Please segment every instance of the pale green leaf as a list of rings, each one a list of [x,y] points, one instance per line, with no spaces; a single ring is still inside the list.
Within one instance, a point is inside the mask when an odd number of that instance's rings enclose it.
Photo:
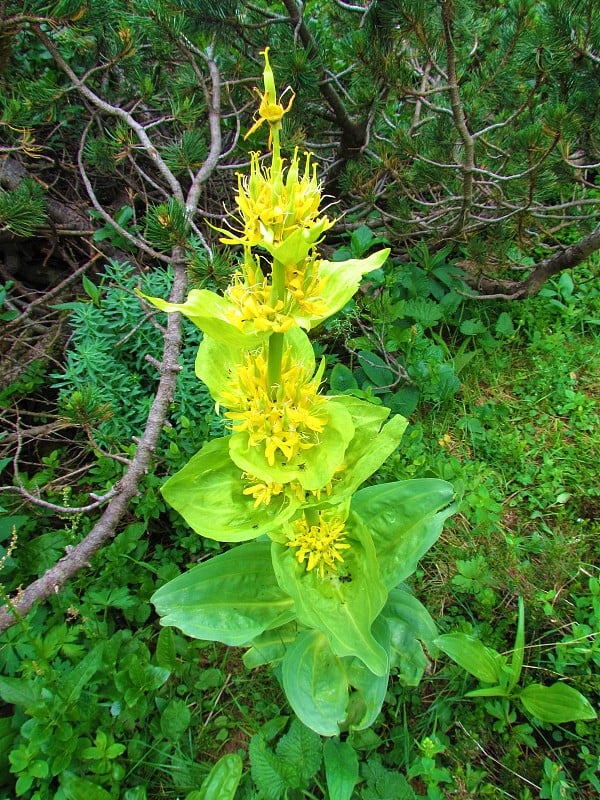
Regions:
[[[271,663],[281,661],[286,651],[287,647],[295,640],[297,633],[297,625],[294,621],[287,624],[264,632],[252,640],[251,647],[243,654],[243,662],[247,669],[251,669]]]
[[[338,262],[322,261],[319,268],[320,277],[324,280],[322,294],[328,309],[328,313],[314,323],[315,324],[336,313],[351,299],[358,289],[363,275],[383,266],[388,257],[390,250],[385,249],[370,255],[363,259],[350,259],[346,261]]]
[[[363,730],[369,728],[375,721],[380,712],[385,699],[389,680],[389,670],[381,675],[376,675],[363,664],[358,658],[353,658],[348,668],[348,681],[356,691],[350,697],[348,720],[350,730]],[[380,615],[375,621],[372,627],[373,634],[385,651],[389,662],[391,641],[389,626],[384,618]]]
[[[267,542],[252,542],[238,546],[203,563],[184,573],[157,590],[152,598],[163,625],[171,625],[180,629],[187,635],[200,639],[219,641],[229,645],[246,645],[266,629],[282,624],[293,617],[292,600],[280,588],[275,579],[271,562],[271,545]]]
[[[203,782],[195,800],[234,800],[238,786],[242,776],[243,764],[241,757],[236,753],[230,753],[221,757],[212,768],[208,776]]]
[[[431,478],[424,478],[371,486],[361,489],[354,495],[351,506],[369,528],[374,541],[384,583],[390,589],[403,581],[414,572],[419,560],[439,538],[446,518],[456,510],[452,502],[454,495],[453,487],[447,482]]]
[[[304,563],[299,563],[292,549],[285,545],[273,544],[273,563],[277,579],[285,592],[294,599],[296,616],[302,624],[325,632],[330,641],[334,653],[339,656],[358,656],[375,674],[384,675],[388,670],[388,655],[371,633],[371,626],[383,607],[388,593],[380,579],[377,560],[371,538],[359,519],[352,517],[346,523],[348,550],[344,551],[343,580],[332,574],[320,577],[317,570],[307,571]]]
[[[354,435],[347,447],[343,461],[345,469],[336,476],[333,485],[333,496],[336,502],[340,498],[354,493],[362,483],[372,475],[398,447],[409,422],[403,417],[396,415],[386,422],[390,410],[351,396],[337,396],[334,401],[345,408],[351,417],[354,428]]]
[[[434,643],[445,653],[461,667],[484,683],[496,684],[500,682],[502,674],[502,659],[496,651],[487,647],[479,640],[468,634],[458,632],[443,635],[436,638]]]
[[[185,303],[172,303],[160,298],[148,296],[136,290],[138,295],[162,311],[169,313],[178,312],[187,318],[204,333],[217,341],[231,346],[240,350],[256,347],[267,338],[265,332],[256,331],[251,327],[246,330],[241,330],[231,323],[231,318],[235,311],[235,307],[229,299],[209,290],[201,289],[192,289],[189,293]]]
[[[226,542],[237,542],[252,539],[278,528],[295,513],[299,500],[291,493],[286,493],[273,497],[268,505],[261,504],[258,508],[254,508],[254,498],[242,492],[247,485],[242,481],[242,469],[232,462],[229,453],[230,437],[222,437],[208,443],[178,472],[163,485],[161,492],[165,500],[183,517],[193,530],[205,537]]]
[[[307,727],[324,736],[333,736],[339,734],[339,723],[345,718],[348,695],[348,689],[346,671],[342,660],[334,654],[326,636],[318,630],[301,632],[294,643],[288,648],[282,664],[282,677],[284,690],[291,706],[298,717]]]
[[[531,684],[523,689],[518,695],[527,712],[544,722],[559,724],[580,720],[596,719],[597,713],[587,699],[577,690],[563,682],[558,682],[548,686],[537,684]]]

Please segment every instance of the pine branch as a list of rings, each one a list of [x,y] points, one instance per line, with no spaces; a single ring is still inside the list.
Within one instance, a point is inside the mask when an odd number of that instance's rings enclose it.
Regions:
[[[159,172],[170,188],[173,196],[183,204],[184,200],[181,186],[165,162],[149,137],[144,126],[139,123],[129,112],[119,106],[115,106],[104,100],[88,87],[84,78],[79,78],[59,52],[51,38],[38,25],[33,25],[32,29],[45,46],[57,64],[70,79],[74,88],[78,90],[81,94],[97,108],[107,114],[120,119],[135,133],[148,156],[156,166]]]
[[[291,22],[309,56],[316,62],[321,74],[319,85],[320,91],[334,113],[336,121],[342,131],[342,152],[341,157],[348,158],[342,154],[351,150],[359,150],[364,146],[366,139],[366,123],[354,121],[348,113],[341,97],[331,84],[330,79],[326,76],[324,68],[320,58],[316,41],[305,23],[296,0],[283,0]]]

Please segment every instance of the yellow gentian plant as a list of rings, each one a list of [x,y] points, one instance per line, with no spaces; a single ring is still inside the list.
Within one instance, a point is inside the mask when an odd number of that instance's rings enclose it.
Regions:
[[[252,152],[248,174],[238,176],[237,211],[220,241],[243,248],[239,267],[223,296],[208,290],[192,290],[183,305],[148,297],[160,310],[183,313],[204,332],[194,368],[228,421],[229,434],[209,442],[162,487],[164,498],[201,536],[236,545],[165,584],[152,597],[163,625],[174,625],[190,636],[248,648],[243,660],[250,669],[268,663],[280,665],[279,676],[292,708],[305,724],[324,736],[371,725],[381,708],[391,669],[407,684],[417,684],[426,663],[421,642],[432,650],[436,629],[427,611],[403,584],[421,557],[438,538],[445,518],[452,512],[453,487],[435,478],[360,487],[399,445],[408,421],[356,397],[323,393],[324,360],[317,365],[308,332],[339,311],[355,293],[364,274],[381,267],[390,253],[384,249],[365,258],[333,263],[319,256],[318,245],[333,222],[322,208],[321,188],[311,155],[294,151],[288,164],[281,155],[281,122],[293,103],[293,93],[285,106],[277,95],[267,47],[265,51],[264,87],[256,120],[248,135],[267,123],[270,153],[266,160]]]

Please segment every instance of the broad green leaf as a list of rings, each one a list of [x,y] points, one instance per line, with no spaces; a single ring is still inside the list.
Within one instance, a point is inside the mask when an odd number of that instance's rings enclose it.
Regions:
[[[408,423],[406,419],[398,415],[394,416],[387,422],[389,409],[349,396],[337,396],[334,401],[345,408],[351,416],[354,428],[354,434],[346,450],[343,461],[345,469],[334,478],[332,502],[338,502],[340,498],[354,493],[363,482],[373,474],[398,447]]]
[[[439,538],[445,519],[455,511],[455,506],[451,505],[454,495],[453,487],[447,482],[431,478],[424,478],[371,486],[361,489],[354,495],[351,507],[362,519],[369,529],[374,541],[381,570],[381,578],[389,590],[413,574],[419,560]]]
[[[391,626],[395,620],[401,621],[415,638],[423,642],[433,656],[437,655],[437,649],[434,643],[435,639],[438,635],[437,627],[427,608],[415,597],[405,585],[399,585],[390,591],[386,605],[382,613]],[[392,630],[392,644],[393,642],[393,628]]]
[[[337,739],[327,739],[323,746],[323,752],[327,785],[330,797],[336,800],[350,800],[355,786],[358,780],[358,758],[355,750],[348,741],[341,742]]]
[[[415,410],[418,404],[420,396],[420,392],[418,387],[414,385],[403,385],[393,393],[382,396],[382,402],[395,413],[400,414],[406,417],[411,415]]]
[[[370,255],[363,259],[350,259],[346,261],[338,262],[322,261],[319,268],[319,276],[324,279],[322,294],[328,309],[328,313],[314,323],[315,325],[324,319],[338,312],[351,299],[358,289],[363,275],[383,266],[388,257],[390,250],[385,249]]]
[[[282,678],[284,690],[292,708],[301,721],[312,730],[323,736],[334,736],[340,733],[338,724],[345,718],[348,699],[348,689],[346,671],[342,660],[334,654],[327,638],[322,632],[315,630],[301,632],[294,643],[288,649],[282,662]]]
[[[359,659],[353,658],[348,668],[348,681],[356,691],[350,697],[349,711],[347,719],[348,726],[352,730],[363,730],[369,728],[375,721],[381,710],[386,695],[389,679],[389,669],[384,675],[376,675],[370,670]],[[384,649],[388,657],[389,663],[391,640],[389,626],[384,618],[380,615],[373,624],[373,634]]]
[[[531,684],[523,689],[518,696],[526,710],[541,721],[558,724],[581,720],[596,719],[597,713],[587,699],[579,691],[564,683],[558,682],[548,686],[537,684]]]
[[[220,342],[241,350],[258,346],[266,337],[265,332],[256,331],[251,325],[241,330],[234,325],[230,321],[235,313],[235,306],[229,299],[209,290],[201,289],[192,289],[189,293],[185,303],[172,303],[160,298],[148,296],[136,290],[138,295],[162,311],[170,313],[178,312],[189,319],[195,326],[201,329],[203,333]]]
[[[184,573],[157,590],[152,598],[163,625],[173,625],[194,638],[219,641],[229,645],[246,645],[266,629],[282,624],[293,617],[292,600],[280,588],[275,579],[270,554],[270,542],[253,542],[238,546],[203,563]]]
[[[377,675],[388,674],[388,655],[372,635],[371,626],[383,607],[388,593],[380,580],[378,565],[372,541],[367,531],[358,518],[350,518],[346,525],[347,534],[346,542],[352,546],[344,551],[343,580],[332,574],[321,578],[316,570],[307,571],[304,563],[299,563],[293,550],[285,545],[273,543],[273,563],[277,579],[283,590],[293,598],[295,614],[302,624],[325,632],[336,656],[357,656]]]
[[[164,499],[183,517],[193,530],[205,537],[225,542],[237,542],[252,539],[278,528],[295,513],[299,500],[291,493],[283,493],[272,498],[268,506],[261,504],[258,508],[254,508],[254,498],[243,493],[245,486],[240,467],[233,463],[229,454],[230,437],[224,437],[210,441],[178,472],[166,481],[161,490]]]
[[[437,630],[433,620],[424,606],[404,588],[397,586],[390,594],[381,615],[388,623],[391,634],[391,665],[398,670],[398,679],[402,685],[413,686],[418,685],[428,664],[428,660],[420,642],[424,642],[431,653],[435,654],[437,650],[434,644]]]
[[[392,385],[397,377],[388,364],[376,354],[370,351],[360,350],[357,355],[360,365],[368,378],[376,387],[384,387]]]
[[[194,800],[234,800],[237,789],[242,776],[243,764],[241,757],[236,753],[230,753],[221,757],[213,767],[207,777],[203,782]]]
[[[485,646],[482,642],[470,635],[458,632],[443,635],[436,638],[434,643],[445,653],[461,667],[484,683],[496,684],[500,683],[502,674],[502,660],[499,654],[494,650]]]

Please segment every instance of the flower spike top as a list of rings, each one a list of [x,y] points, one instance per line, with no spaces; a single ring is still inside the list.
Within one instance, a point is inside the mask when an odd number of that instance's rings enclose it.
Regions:
[[[257,90],[261,99],[258,118],[254,124],[248,131],[244,137],[245,140],[261,126],[264,121],[268,122],[270,129],[268,144],[269,149],[271,148],[274,140],[277,146],[273,149],[278,149],[278,134],[282,118],[291,108],[295,95],[293,91],[290,99],[286,107],[277,102],[277,97],[273,72],[268,58],[269,47],[260,53],[265,57],[265,66],[263,74],[264,90],[264,94]]]

